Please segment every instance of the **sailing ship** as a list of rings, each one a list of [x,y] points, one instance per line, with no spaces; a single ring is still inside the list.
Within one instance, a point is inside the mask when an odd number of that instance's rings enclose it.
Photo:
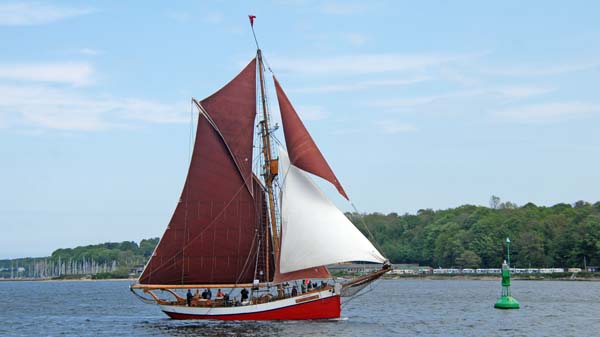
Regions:
[[[265,67],[262,52],[257,43],[256,55],[239,74],[218,91],[203,100],[191,99],[198,112],[196,135],[188,171],[181,196],[164,234],[136,283],[130,286],[133,293],[145,300],[158,304],[161,310],[174,319],[270,320],[333,319],[341,316],[341,297],[352,296],[391,269],[389,263],[375,247],[321,191],[309,175],[314,175],[332,184],[343,198],[349,200],[347,194],[306,128],[274,74],[273,78],[285,139],[285,149],[275,137],[266,95]],[[373,262],[382,264],[381,270],[341,283],[333,279],[326,266],[351,261]],[[219,289],[217,298],[208,295],[210,289]]]

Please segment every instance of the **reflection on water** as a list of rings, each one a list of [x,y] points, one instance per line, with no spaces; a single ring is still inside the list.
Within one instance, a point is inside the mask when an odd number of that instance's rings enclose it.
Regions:
[[[197,336],[213,336],[217,337],[244,336],[252,337],[265,336],[277,336],[281,331],[276,324],[270,324],[267,322],[231,322],[209,321],[175,321],[166,319],[161,321],[147,322],[142,323],[138,328],[147,331],[146,335],[154,335],[157,331],[166,336],[180,337]]]
[[[312,335],[316,334],[321,335],[342,336],[334,332],[338,323],[342,321],[347,320],[347,318],[332,320],[324,320],[310,321],[310,323],[298,321],[271,321],[273,322],[259,321],[255,322],[249,321],[180,321],[165,319],[154,321],[145,321],[136,326],[136,330],[145,330],[144,335],[154,335],[159,331],[161,335],[178,337],[199,336],[243,336],[247,337],[270,336],[286,336],[291,334],[302,335]],[[328,330],[331,334],[322,334],[318,332],[327,332]]]
[[[600,282],[528,281],[514,281],[512,291],[523,307],[519,310],[497,310],[492,307],[500,293],[500,281],[409,280],[395,281],[384,280],[377,283],[372,291],[343,305],[343,319],[316,321],[247,322],[211,321],[178,321],[169,319],[155,306],[141,303],[128,291],[128,281],[52,282],[0,282],[0,336],[192,336],[418,336],[597,336],[600,329],[600,320],[596,317],[600,311]]]

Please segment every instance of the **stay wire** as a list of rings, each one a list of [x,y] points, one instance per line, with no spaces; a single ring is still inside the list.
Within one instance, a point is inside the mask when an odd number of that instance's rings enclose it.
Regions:
[[[374,246],[380,251],[380,253],[383,251],[381,247],[377,241],[375,237],[370,230],[365,220],[364,219],[364,215],[361,213],[359,211],[353,202],[349,200],[350,203],[354,211],[358,216],[359,217],[362,224],[373,241]]]
[[[193,107],[194,104],[192,99],[190,103],[190,115],[189,134],[188,145],[188,149],[189,159],[188,157],[189,164],[191,164],[192,154],[193,131],[194,118]]]
[[[352,296],[347,300],[342,303],[342,307],[344,307],[352,301],[357,298],[362,297],[362,296],[371,292],[374,290],[373,284],[372,282],[369,286],[368,290],[361,293],[361,292],[353,296]]]
[[[252,22],[251,24],[251,28],[252,32],[255,42],[257,49],[261,49],[260,48],[255,32]],[[274,75],[274,74],[270,66],[270,65],[263,55],[262,57],[264,62],[266,63],[268,71],[272,74]]]
[[[251,23],[251,28],[253,35],[256,45],[257,49],[260,49],[259,44],[257,40],[257,38],[254,30],[253,23]]]
[[[190,103],[190,122],[189,127],[188,150],[188,167],[190,167],[192,159],[193,152],[192,148],[193,128],[193,120],[194,122],[193,113],[193,98]],[[188,234],[188,209],[189,189],[188,182],[186,178],[185,187],[186,195],[185,193],[184,216],[184,239]],[[185,245],[181,249],[182,262],[181,275],[181,283],[183,284],[184,280],[185,270]]]

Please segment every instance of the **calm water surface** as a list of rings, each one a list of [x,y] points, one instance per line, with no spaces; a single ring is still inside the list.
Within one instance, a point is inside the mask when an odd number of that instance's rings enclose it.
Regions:
[[[343,305],[342,319],[329,321],[267,322],[176,321],[168,319],[157,306],[141,303],[128,291],[128,281],[30,282],[0,282],[0,336],[389,336],[600,336],[600,282],[528,281],[513,281],[512,292],[522,305],[520,310],[505,311],[492,308],[500,291],[500,281],[414,280],[384,280],[378,282],[372,291]]]

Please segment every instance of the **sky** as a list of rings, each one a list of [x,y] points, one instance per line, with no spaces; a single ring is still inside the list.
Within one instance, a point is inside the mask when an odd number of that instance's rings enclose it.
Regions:
[[[491,194],[520,205],[530,202],[540,205],[600,200],[600,3],[596,1],[504,1],[496,3],[473,1],[311,1],[307,0],[126,2],[120,1],[4,1],[0,5],[0,258],[49,255],[54,249],[111,241],[138,240],[162,235],[177,202],[185,178],[190,152],[190,131],[194,118],[189,99],[207,97],[235,76],[257,53],[247,15],[256,14],[255,29],[264,56],[355,205],[361,212],[412,213],[424,208],[445,209],[465,204],[488,205]],[[329,184],[318,183],[343,211],[352,210]],[[269,105],[275,121],[279,120],[275,95],[270,88]]]

